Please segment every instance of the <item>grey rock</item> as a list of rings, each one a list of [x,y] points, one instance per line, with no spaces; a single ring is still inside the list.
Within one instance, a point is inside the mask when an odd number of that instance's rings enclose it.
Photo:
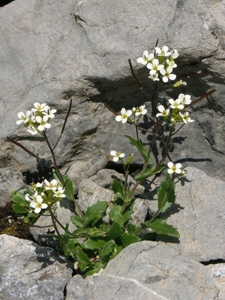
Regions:
[[[72,274],[72,270],[68,267],[65,259],[61,257],[54,251],[50,248],[41,247],[30,241],[20,239],[10,236],[4,235],[0,235],[0,296],[1,300],[28,299],[31,297],[35,300],[64,300],[64,289]]]
[[[4,167],[6,168],[0,168],[0,195],[1,193],[0,202],[0,207],[4,207],[7,203],[10,203],[10,195],[11,193],[24,187],[24,185],[23,174],[17,169],[9,167],[10,168]]]
[[[86,212],[87,208],[100,201],[105,201],[109,203],[109,204],[114,201],[114,196],[113,192],[107,189],[100,187],[99,185],[92,181],[88,179],[83,179],[80,183],[78,187],[78,202],[82,210],[82,211]]]
[[[225,234],[224,230],[225,226],[225,205],[224,200],[225,186],[224,181],[209,176],[200,170],[188,167],[186,177],[176,185],[176,193],[177,197],[175,206],[168,213],[168,223],[177,228],[180,233],[180,238],[178,247],[181,253],[189,256],[199,261],[209,261],[219,259],[225,259],[225,250],[224,246],[225,240]]]
[[[66,300],[70,300],[74,299],[81,300],[87,299],[96,300],[123,299],[130,300],[135,299],[172,300],[185,299],[183,300],[196,299],[209,300],[216,299],[219,291],[210,273],[203,265],[188,257],[179,253],[180,252],[167,244],[146,241],[144,242],[133,244],[124,249],[117,257],[108,264],[105,270],[100,273],[82,280],[81,276],[74,276],[67,285],[67,293]]]
[[[221,300],[225,299],[225,263],[218,263],[214,264],[210,264],[206,266],[206,267],[211,274],[215,281],[216,285],[220,291],[218,297],[219,295],[219,299]]]
[[[196,122],[185,128],[180,138],[182,143],[174,153],[174,157],[180,156],[187,161],[189,165],[195,166],[214,176],[223,177],[225,164],[223,135],[224,121],[224,61],[225,53],[222,46],[224,34],[223,4],[217,1],[190,0],[186,1],[169,0],[166,4],[152,1],[150,3],[124,0],[112,5],[110,1],[101,0],[85,1],[73,0],[53,2],[49,0],[42,2],[20,0],[20,4],[16,1],[0,9],[0,45],[1,68],[0,83],[0,108],[2,129],[0,133],[1,141],[1,156],[3,163],[24,170],[34,168],[34,160],[26,154],[22,157],[21,150],[4,140],[7,135],[14,137],[41,157],[50,159],[47,149],[39,138],[31,137],[24,131],[15,125],[17,119],[16,114],[20,111],[30,109],[34,101],[45,102],[57,109],[59,115],[53,122],[54,131],[49,132],[49,139],[54,142],[61,129],[68,107],[68,100],[73,99],[72,112],[62,139],[57,150],[57,157],[60,165],[70,168],[71,162],[89,160],[95,155],[115,149],[128,153],[136,153],[122,135],[131,133],[131,128],[114,122],[114,115],[101,104],[106,103],[118,112],[123,106],[128,108],[146,103],[147,109],[151,110],[149,99],[151,92],[146,70],[136,65],[136,58],[142,54],[143,50],[153,48],[158,38],[160,46],[164,44],[177,48],[180,53],[178,74],[185,77],[190,75],[186,92],[192,94],[195,99],[210,88],[217,87],[217,92],[202,102],[192,113]],[[132,60],[134,69],[143,86],[141,91],[137,87],[129,69],[128,58]],[[205,78],[195,75],[199,70]],[[140,157],[136,156],[135,163],[139,163]],[[168,90],[168,96],[172,95]]]

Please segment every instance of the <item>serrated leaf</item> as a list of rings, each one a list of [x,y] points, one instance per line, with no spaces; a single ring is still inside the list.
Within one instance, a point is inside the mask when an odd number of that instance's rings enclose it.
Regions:
[[[121,240],[123,247],[126,247],[131,244],[134,243],[141,241],[141,240],[137,235],[129,233],[126,233],[121,236]]]
[[[163,212],[171,206],[175,201],[176,196],[175,195],[175,188],[171,178],[168,172],[165,178],[162,182],[157,192],[158,198],[158,208],[160,212]]]
[[[106,242],[105,240],[97,238],[90,238],[90,237],[86,239],[83,243],[83,247],[86,249],[94,250],[95,249],[102,249]]]
[[[85,220],[84,225],[86,226],[91,223],[92,223],[92,226],[94,226],[98,220],[102,218],[105,213],[108,206],[107,202],[105,201],[101,201],[103,202],[98,202],[87,209],[85,216]]]
[[[137,175],[136,173],[135,180],[137,181],[141,181],[146,179],[151,176],[161,172],[165,167],[165,165],[155,165],[151,167],[146,169],[143,175],[142,172],[139,172]]]
[[[100,253],[100,256],[103,258],[107,256],[111,253],[112,253],[115,243],[115,241],[113,240],[109,240],[111,241],[106,242],[102,249]]]
[[[137,148],[143,157],[146,162],[150,163],[151,161],[151,159],[149,155],[148,156],[148,151],[144,144],[140,141],[136,140],[130,136],[126,135],[125,135],[129,140],[131,144]]]
[[[123,234],[123,229],[121,225],[117,222],[114,222],[111,226],[109,232],[110,239],[111,239],[115,240],[117,237],[121,236],[122,232]]]
[[[175,228],[171,225],[167,224],[165,220],[161,219],[155,219],[152,223],[148,222],[148,221],[143,224],[145,224],[155,232],[158,234],[160,234],[174,237],[178,238],[180,237],[179,233],[176,228]]]

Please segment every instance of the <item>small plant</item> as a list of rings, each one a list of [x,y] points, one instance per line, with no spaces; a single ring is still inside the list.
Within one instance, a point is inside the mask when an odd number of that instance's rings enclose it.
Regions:
[[[166,46],[160,48],[156,46],[152,52],[144,51],[143,56],[138,58],[137,62],[146,66],[149,71],[149,79],[155,84],[152,98],[152,115],[148,114],[145,104],[131,109],[122,108],[121,113],[115,116],[115,121],[121,122],[123,126],[127,124],[134,127],[135,137],[126,136],[127,140],[138,150],[143,160],[142,168],[134,177],[136,183],[131,188],[129,182],[130,166],[133,160],[133,154],[128,156],[116,150],[110,152],[112,161],[121,163],[124,170],[124,180],[114,179],[112,186],[115,196],[113,204],[109,206],[107,202],[98,202],[90,207],[85,212],[81,209],[77,200],[74,196],[74,187],[71,179],[61,173],[56,161],[54,151],[64,131],[71,108],[71,103],[63,125],[60,137],[54,146],[50,145],[47,134],[51,127],[51,120],[55,117],[56,110],[51,108],[45,103],[35,103],[33,108],[25,113],[19,112],[17,125],[23,124],[31,135],[43,135],[51,154],[54,167],[51,180],[43,179],[43,181],[34,183],[23,193],[17,191],[12,194],[13,208],[16,213],[24,215],[24,221],[33,223],[47,210],[50,215],[56,234],[52,235],[58,243],[58,250],[76,263],[78,272],[87,275],[91,275],[100,270],[124,248],[130,244],[144,240],[159,240],[166,236],[179,239],[179,231],[165,221],[163,213],[175,203],[175,185],[180,176],[186,175],[182,165],[173,161],[170,152],[174,137],[181,128],[193,122],[187,109],[192,105],[215,91],[209,92],[192,102],[191,96],[183,93],[178,94],[177,99],[169,99],[166,105],[161,104],[159,98],[159,91],[170,86],[177,88],[187,83],[180,80],[171,85],[171,81],[175,81],[176,75],[172,73],[177,66],[175,60],[179,55],[177,49],[171,50]],[[136,189],[141,182],[151,178],[160,173],[165,175],[157,191],[158,208],[155,213],[139,224],[133,225],[132,216]],[[68,225],[64,227],[59,221],[55,213],[59,201],[66,197],[74,202],[77,210],[71,218],[76,229],[70,233]],[[160,162],[156,164],[152,163],[151,155],[157,141],[160,141],[164,149],[164,154]],[[140,129],[151,136],[149,144],[142,142],[139,136]],[[145,129],[139,125],[143,116],[147,117],[149,126]],[[8,139],[36,158],[37,156],[18,142]],[[64,230],[63,234],[59,233],[58,226]],[[136,80],[133,69],[131,70]]]

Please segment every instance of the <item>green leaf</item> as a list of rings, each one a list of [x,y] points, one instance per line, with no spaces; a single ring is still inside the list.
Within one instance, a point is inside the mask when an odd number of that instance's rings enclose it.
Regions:
[[[178,238],[180,237],[179,233],[176,228],[175,228],[171,225],[167,224],[165,220],[161,219],[156,219],[152,222],[148,222],[148,221],[143,224],[147,225],[147,227],[152,229],[152,230],[158,234],[160,234],[174,237]]]
[[[130,223],[126,225],[128,226],[127,227],[128,233],[132,233],[133,234],[139,230],[140,228],[141,227],[136,227],[136,226]]]
[[[75,249],[76,259],[77,259],[79,263],[79,269],[80,267],[81,271],[86,271],[84,270],[88,267],[87,266],[93,265],[92,264],[86,253],[83,252],[80,246],[77,246]]]
[[[15,213],[20,214],[27,214],[28,211],[21,206],[22,205],[17,204],[13,204],[12,207],[15,212]]]
[[[100,253],[100,256],[103,258],[107,256],[111,253],[112,253],[115,243],[115,241],[113,240],[109,240],[111,241],[106,242]]]
[[[148,156],[148,151],[144,144],[140,141],[136,140],[130,136],[126,135],[124,135],[128,138],[132,145],[136,147],[139,151],[143,157],[146,162],[150,163],[151,161],[151,159],[149,155]]]
[[[109,233],[110,239],[111,239],[115,240],[118,236],[119,238],[123,232],[123,228],[122,227],[118,222],[114,222],[111,226],[110,231],[109,229]]]
[[[123,208],[119,205],[114,204],[109,213],[109,215],[112,221],[115,222],[116,222],[122,226],[124,225],[124,219],[121,213],[121,208]]]
[[[86,249],[94,250],[95,249],[102,249],[106,242],[105,240],[97,238],[87,238],[83,243],[83,247]]]
[[[171,178],[168,172],[165,178],[162,182],[157,192],[158,198],[158,208],[160,212],[163,212],[167,210],[175,201],[176,196],[175,195],[175,188]]]
[[[25,206],[29,207],[29,205],[27,201],[25,199],[24,193],[23,195],[21,192],[17,191],[15,192],[13,192],[12,195],[12,201],[16,203],[22,205],[20,206]]]
[[[79,216],[73,215],[75,216],[71,216],[71,220],[73,224],[77,227],[81,227],[80,228],[84,227],[84,221]]]
[[[108,206],[107,202],[105,201],[101,201],[103,202],[98,202],[87,209],[85,216],[85,220],[84,225],[86,226],[92,223],[92,226],[94,226],[98,220],[102,218],[105,213]]]
[[[129,233],[126,233],[122,235],[121,238],[122,244],[124,248],[133,243],[135,243],[141,241],[141,240],[137,235]]]
[[[103,266],[102,262],[98,262],[98,263],[91,264],[93,265],[85,270],[85,274],[88,276],[90,276],[100,271],[100,270]]]
[[[165,165],[155,165],[151,167],[146,169],[143,175],[142,172],[139,172],[137,175],[136,173],[135,180],[137,181],[141,181],[146,179],[151,176],[161,172],[165,167]]]
[[[112,186],[112,189],[115,194],[119,194],[119,195],[123,200],[125,188],[123,183],[115,178],[114,178]]]

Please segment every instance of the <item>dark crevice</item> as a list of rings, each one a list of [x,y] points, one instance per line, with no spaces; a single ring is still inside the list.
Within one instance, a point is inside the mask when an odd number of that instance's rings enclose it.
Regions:
[[[0,7],[2,7],[9,4],[10,3],[16,1],[14,0],[1,0],[0,3]]]
[[[225,263],[225,260],[223,259],[216,259],[214,260],[204,261],[200,261],[200,263],[206,266],[208,265],[212,265],[221,263]]]

